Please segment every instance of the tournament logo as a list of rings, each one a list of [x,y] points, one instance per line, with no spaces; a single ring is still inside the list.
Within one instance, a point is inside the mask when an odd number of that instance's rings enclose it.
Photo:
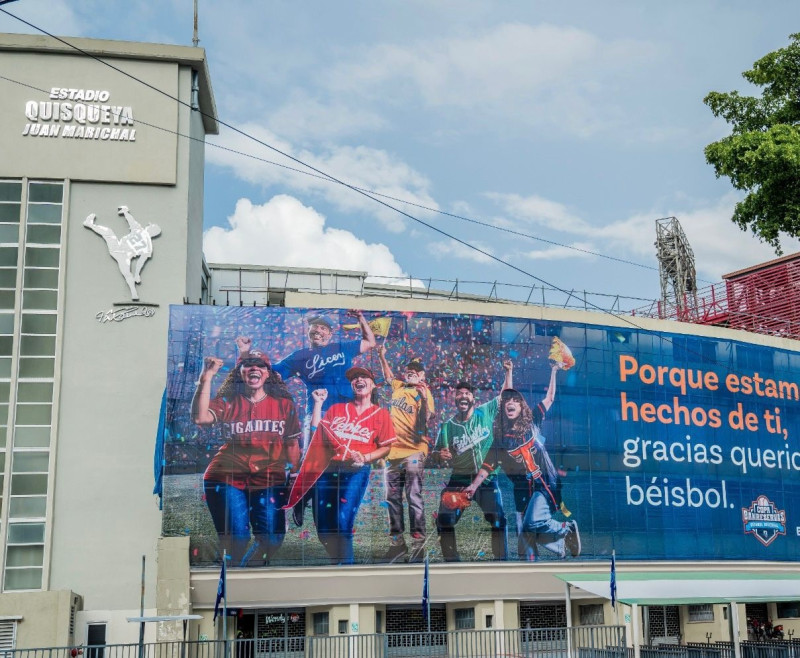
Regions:
[[[760,495],[756,500],[752,502],[750,508],[742,508],[742,517],[745,534],[752,534],[765,546],[769,546],[777,536],[786,534],[786,514],[784,510],[779,510],[775,504],[764,495]]]

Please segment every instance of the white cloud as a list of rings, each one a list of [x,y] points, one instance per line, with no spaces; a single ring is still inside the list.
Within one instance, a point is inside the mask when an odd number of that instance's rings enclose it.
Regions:
[[[502,115],[531,124],[556,124],[582,135],[591,134],[616,117],[613,101],[599,105],[589,99],[614,98],[612,90],[626,70],[641,66],[654,52],[653,46],[645,42],[601,39],[582,29],[543,24],[504,23],[472,34],[414,42],[407,45],[382,44],[361,50],[354,61],[334,66],[327,76],[327,84],[334,93],[356,95],[375,100],[389,96],[397,102],[406,99],[432,107],[465,109]]]
[[[386,125],[386,120],[376,113],[362,106],[356,107],[346,103],[341,99],[325,102],[316,98],[312,98],[301,92],[296,92],[291,99],[285,102],[270,114],[268,120],[271,129],[287,138],[305,143],[311,140],[328,140],[357,135],[363,135],[368,132],[383,129]]]
[[[234,214],[228,218],[229,228],[213,227],[204,233],[204,251],[208,262],[339,269],[365,271],[372,275],[401,278],[406,275],[386,245],[368,243],[348,231],[327,227],[325,217],[291,196],[277,195],[262,205],[253,205],[249,199],[241,199],[237,202]]]
[[[535,195],[525,197],[515,194],[487,193],[485,196],[500,205],[504,212],[528,225],[538,225],[566,232],[584,234],[591,231],[591,226],[570,211],[563,204]],[[501,219],[498,221],[508,227],[512,225],[508,222]]]
[[[429,243],[427,247],[429,253],[439,258],[456,258],[469,260],[481,264],[487,264],[495,262],[489,255],[482,253],[463,244],[453,241],[438,241]],[[469,241],[470,244],[490,254],[493,253],[491,248],[486,245],[476,241]]]
[[[759,241],[752,233],[741,231],[730,219],[740,195],[730,192],[715,202],[698,203],[687,200],[683,206],[649,214],[639,213],[624,220],[614,222],[589,233],[603,245],[597,250],[616,255],[627,253],[634,257],[650,260],[657,267],[655,245],[656,233],[655,220],[661,217],[676,217],[680,223],[695,257],[695,265],[700,287],[721,280],[724,274],[775,258],[776,254],[770,246]],[[782,241],[785,254],[800,250],[800,240],[783,236]]]
[[[562,204],[536,196],[524,197],[517,195],[492,193],[485,195],[499,204],[512,219],[496,219],[497,225],[524,231],[531,225],[548,228],[546,238],[558,241],[556,233],[565,233],[583,239],[569,243],[572,247],[631,260],[657,267],[655,243],[656,235],[655,220],[661,217],[677,216],[695,256],[696,270],[699,278],[709,282],[721,281],[722,275],[776,257],[773,250],[750,233],[739,230],[730,220],[735,204],[740,197],[732,192],[711,203],[683,198],[679,206],[666,210],[661,209],[646,213],[641,212],[599,227],[592,225]],[[566,260],[585,258],[590,255],[567,247],[552,246],[519,254],[531,260]],[[790,253],[800,250],[800,240],[783,237],[782,242],[784,253]]]
[[[554,246],[549,248],[533,250],[524,253],[525,257],[531,260],[538,260],[542,261],[549,260],[560,260],[580,258],[594,258],[593,254],[585,253],[588,251],[594,251],[593,245],[586,243],[572,243],[571,245],[565,246]]]
[[[286,157],[241,135],[227,130],[220,136],[208,141],[239,152],[250,154],[297,169],[308,172],[312,175],[266,163],[231,152],[211,147],[206,151],[209,162],[232,169],[237,176],[246,181],[264,186],[280,185],[296,191],[317,194],[344,212],[367,212],[377,217],[390,232],[402,232],[407,222],[400,214],[347,187],[330,181]],[[299,149],[261,126],[253,124],[241,125],[241,130],[315,168],[356,187],[435,208],[437,204],[428,192],[429,182],[427,178],[385,151],[362,146],[329,147],[320,153]],[[417,208],[406,207],[410,215],[422,217],[430,214]],[[386,200],[389,205],[405,209],[405,204]]]

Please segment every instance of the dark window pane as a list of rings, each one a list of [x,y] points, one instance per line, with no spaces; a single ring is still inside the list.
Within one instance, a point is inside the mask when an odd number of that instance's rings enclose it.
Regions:
[[[20,354],[26,356],[53,356],[55,353],[55,336],[22,336],[20,344]],[[0,337],[0,341],[2,341],[3,337]],[[4,353],[0,349],[0,354]]]
[[[59,183],[35,183],[33,182],[29,184],[29,202],[40,202],[61,203],[63,199],[63,184]]]
[[[61,230],[60,226],[46,225],[29,225],[28,230],[27,243],[52,244],[60,244]]]
[[[17,266],[17,259],[18,249],[15,247],[0,247],[0,266],[13,267]]]
[[[22,315],[21,330],[22,334],[56,334],[57,316],[54,314],[48,314],[26,313]],[[3,315],[0,315],[1,320]]]
[[[21,201],[22,187],[21,182],[9,182],[0,182],[0,201]]]
[[[21,205],[17,203],[7,204],[9,203],[0,203],[0,222],[7,223],[19,224],[20,218],[20,211]]]
[[[42,288],[57,289],[58,285],[58,270],[32,269],[26,267],[24,275],[24,288]]]
[[[54,205],[28,205],[28,224],[60,224],[62,216],[62,206]]]
[[[36,309],[55,310],[57,307],[57,291],[31,291],[27,290],[23,292],[23,309]]]
[[[6,224],[0,223],[0,243],[18,243],[19,237],[19,226],[16,224]]]
[[[59,263],[59,249],[55,248],[43,248],[31,247],[26,249],[25,258],[25,265],[33,267],[58,267]],[[0,253],[4,250],[0,248]],[[0,265],[5,264],[0,261]],[[8,264],[16,264],[15,262]]]

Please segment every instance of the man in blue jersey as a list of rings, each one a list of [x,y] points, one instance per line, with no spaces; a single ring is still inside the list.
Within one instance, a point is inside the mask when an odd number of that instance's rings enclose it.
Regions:
[[[322,313],[307,317],[309,346],[297,350],[273,365],[273,370],[282,376],[284,381],[291,377],[299,377],[307,387],[307,413],[311,414],[313,407],[313,400],[310,394],[312,390],[323,388],[327,390],[328,394],[322,410],[323,415],[331,405],[341,402],[346,402],[352,399],[352,389],[344,373],[353,365],[354,358],[374,348],[376,344],[375,335],[361,311],[349,311],[348,315],[356,317],[362,333],[361,340],[334,341],[334,326],[330,317]]]
[[[323,415],[333,404],[350,401],[352,397],[352,387],[345,374],[357,356],[373,349],[376,344],[374,333],[360,310],[350,310],[347,315],[357,319],[362,335],[361,339],[347,340],[334,340],[334,323],[328,315],[321,313],[314,314],[307,318],[309,346],[297,350],[273,365],[273,371],[278,373],[284,381],[291,377],[297,377],[305,384],[307,392],[307,415],[302,440],[303,452],[307,447],[310,434],[310,418],[314,407],[311,391],[323,388],[328,392],[321,411]],[[302,501],[294,509],[293,517],[296,524],[302,526],[303,508],[304,502]]]

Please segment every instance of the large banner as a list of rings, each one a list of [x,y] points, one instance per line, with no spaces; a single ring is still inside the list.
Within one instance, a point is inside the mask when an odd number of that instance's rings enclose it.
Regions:
[[[163,487],[165,536],[190,535],[192,564],[208,566],[227,553],[233,566],[357,564],[417,561],[564,560],[607,558],[614,549],[618,559],[797,560],[800,553],[800,476],[799,353],[740,342],[615,327],[488,316],[309,309],[176,306],[171,309]]]

